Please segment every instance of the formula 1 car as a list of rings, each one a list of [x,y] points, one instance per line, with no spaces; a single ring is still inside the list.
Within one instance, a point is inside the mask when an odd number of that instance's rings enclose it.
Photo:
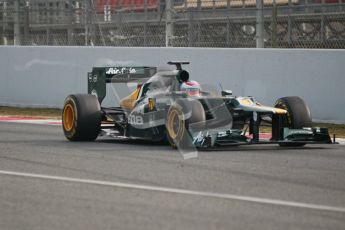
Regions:
[[[296,96],[279,98],[274,107],[265,106],[258,102],[253,97],[233,96],[231,90],[224,90],[218,95],[213,92],[202,89],[199,96],[190,96],[185,92],[181,90],[181,84],[189,81],[189,73],[181,67],[189,62],[169,62],[168,64],[177,66],[175,70],[159,70],[155,67],[135,66],[94,67],[88,75],[88,94],[78,94],[70,95],[65,99],[62,117],[64,134],[69,141],[93,141],[99,136],[105,135],[121,139],[126,138],[143,139],[158,142],[168,141],[174,148],[205,148],[219,146],[259,144],[271,144],[275,143],[281,146],[303,146],[310,143],[332,143],[327,128],[313,128],[310,110],[302,99]],[[133,93],[121,100],[119,107],[102,107],[101,105],[106,95],[106,83],[127,83],[132,82],[137,83],[137,88]],[[260,136],[260,129],[264,124],[271,127],[271,139],[262,140]]]

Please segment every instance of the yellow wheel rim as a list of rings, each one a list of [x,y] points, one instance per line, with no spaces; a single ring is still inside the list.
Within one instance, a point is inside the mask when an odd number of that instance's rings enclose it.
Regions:
[[[172,139],[176,139],[180,132],[183,131],[183,120],[181,120],[179,119],[179,115],[177,110],[173,109],[169,114],[168,121],[167,129],[168,129],[169,134]]]
[[[74,109],[72,105],[71,104],[67,104],[64,109],[63,114],[63,125],[65,130],[67,131],[71,131],[74,125],[75,117],[74,113]]]

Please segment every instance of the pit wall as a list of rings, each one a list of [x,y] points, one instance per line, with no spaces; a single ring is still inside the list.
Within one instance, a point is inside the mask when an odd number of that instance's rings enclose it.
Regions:
[[[216,84],[221,83],[224,89],[231,89],[235,95],[254,96],[260,102],[267,105],[273,105],[278,97],[297,95],[303,98],[310,107],[314,120],[330,121],[345,124],[345,50],[281,49],[228,49],[206,48],[136,48],[114,47],[12,47],[1,46],[0,51],[0,105],[6,105],[26,107],[62,107],[66,95],[74,93],[87,93],[87,72],[91,71],[93,66],[130,65],[161,66],[172,60],[191,61],[190,65],[184,68],[190,72],[191,78],[200,82]],[[118,86],[108,88],[109,95],[104,104],[113,106],[117,105],[119,98],[128,93],[127,87]]]

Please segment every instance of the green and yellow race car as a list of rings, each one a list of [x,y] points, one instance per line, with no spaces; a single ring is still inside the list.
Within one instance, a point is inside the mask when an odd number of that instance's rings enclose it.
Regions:
[[[181,67],[189,62],[169,62],[168,64],[177,66],[172,70],[160,70],[155,67],[131,66],[94,67],[88,75],[88,94],[76,94],[70,95],[65,99],[62,117],[64,134],[69,141],[92,141],[103,135],[121,139],[127,138],[142,139],[158,142],[168,141],[173,147],[181,149],[188,148],[206,148],[220,146],[259,144],[271,144],[275,143],[281,146],[302,146],[315,143],[332,143],[327,128],[313,128],[310,110],[303,100],[296,96],[279,98],[273,107],[265,106],[258,102],[252,97],[234,96],[230,90],[217,91],[200,85],[189,78],[189,73]],[[101,105],[106,95],[106,84],[111,83],[128,83],[133,82],[137,84],[136,90],[128,96],[122,99],[119,107],[102,107]],[[270,126],[271,134],[269,139],[261,139],[259,130],[263,126]]]

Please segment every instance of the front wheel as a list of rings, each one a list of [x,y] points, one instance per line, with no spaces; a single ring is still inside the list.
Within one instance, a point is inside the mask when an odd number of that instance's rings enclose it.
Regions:
[[[283,109],[287,111],[287,113],[283,120],[283,127],[287,127],[293,129],[301,129],[305,127],[311,127],[312,125],[312,120],[310,111],[304,100],[299,97],[295,96],[290,96],[292,97],[285,97],[281,98],[276,101],[275,107]],[[283,146],[303,146],[306,144],[304,143],[281,143],[278,145]]]
[[[167,134],[167,138],[170,144],[174,148],[193,148],[192,137],[190,134],[190,128],[191,126],[195,128],[202,129],[202,127],[198,127],[204,125],[206,120],[204,108],[200,102],[196,100],[177,100],[169,109],[167,115],[166,124]]]
[[[97,137],[99,133],[101,124],[101,116],[100,105],[97,98],[95,96],[88,94],[77,94],[75,95],[69,95],[65,100],[62,115],[62,125],[65,136],[68,140],[73,141],[94,141]]]

